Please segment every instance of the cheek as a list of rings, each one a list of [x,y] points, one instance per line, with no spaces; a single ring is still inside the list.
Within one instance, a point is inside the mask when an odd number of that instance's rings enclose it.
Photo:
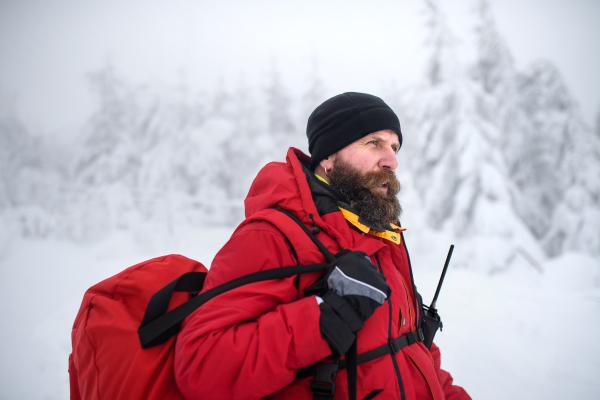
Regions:
[[[378,155],[371,154],[368,149],[364,150],[341,152],[342,159],[356,169],[361,172],[368,172],[372,171],[377,170],[379,159]]]
[[[367,156],[357,160],[357,167],[360,171],[365,172],[370,172],[372,171],[377,170],[378,164],[378,159],[375,157],[369,157]]]

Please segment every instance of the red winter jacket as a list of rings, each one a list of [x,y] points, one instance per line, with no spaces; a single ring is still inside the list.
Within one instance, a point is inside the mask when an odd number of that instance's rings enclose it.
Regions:
[[[254,283],[223,294],[211,300],[185,320],[177,339],[175,358],[175,373],[178,386],[187,399],[313,399],[309,385],[312,378],[295,379],[298,369],[311,365],[330,355],[331,351],[319,328],[320,309],[314,296],[303,297],[303,291],[318,278],[319,272],[279,280]],[[285,215],[270,209],[276,207],[291,211],[309,227],[313,225],[308,213],[322,230],[317,236],[334,254],[344,248],[368,253],[376,266],[378,260],[392,290],[391,296],[367,321],[357,336],[359,354],[380,346],[414,329],[418,318],[408,257],[400,236],[396,244],[390,239],[363,233],[347,220],[339,208],[321,205],[318,213],[308,181],[310,176],[302,166],[308,164],[309,158],[297,149],[289,149],[286,163],[270,163],[262,169],[254,181],[245,202],[247,219],[236,230],[229,241],[216,256],[209,271],[204,290],[250,273],[278,267],[296,265],[295,252],[301,264],[325,262],[324,257],[301,229]],[[439,349],[433,344],[430,352],[420,341],[403,348],[394,355],[387,355],[358,366],[357,398],[361,400],[373,392],[377,399],[417,399],[454,400],[470,398],[462,388],[452,385],[452,378],[448,372],[441,370]],[[345,369],[337,374],[335,399],[348,399]]]

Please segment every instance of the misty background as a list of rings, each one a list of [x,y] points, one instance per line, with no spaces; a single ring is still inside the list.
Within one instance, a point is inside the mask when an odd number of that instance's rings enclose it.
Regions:
[[[381,96],[399,115],[404,136],[397,173],[402,184],[403,226],[418,286],[426,299],[432,296],[450,242],[457,246],[439,305],[447,327],[438,339],[447,368],[474,398],[557,398],[576,392],[579,398],[593,398],[598,389],[600,345],[596,343],[558,343],[578,325],[584,338],[600,335],[600,66],[600,3],[592,1],[522,1],[434,0],[346,2],[204,1],[34,1],[0,2],[0,293],[2,315],[14,329],[0,336],[0,399],[68,398],[67,358],[70,351],[69,331],[86,287],[140,261],[166,253],[181,253],[210,265],[210,260],[244,217],[243,200],[255,175],[267,161],[283,161],[290,145],[307,152],[305,129],[308,116],[323,100],[346,91],[361,91]],[[43,384],[31,386],[32,377]]]

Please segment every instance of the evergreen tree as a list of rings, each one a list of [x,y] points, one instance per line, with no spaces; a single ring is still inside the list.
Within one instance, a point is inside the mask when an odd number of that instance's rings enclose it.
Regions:
[[[319,74],[317,58],[313,57],[311,60],[311,69],[307,80],[306,89],[301,99],[302,114],[300,119],[300,123],[305,125],[312,111],[324,101],[327,100],[325,86]]]
[[[234,134],[220,145],[220,151],[223,155],[222,161],[215,165],[219,180],[225,189],[227,196],[233,201],[241,201],[245,196],[249,187],[248,179],[251,173],[257,169],[258,162],[261,158],[261,149],[255,144],[261,133],[257,116],[258,112],[255,98],[250,87],[248,87],[243,77],[240,77],[233,99],[233,108],[234,112],[231,121]]]
[[[552,217],[556,207],[562,198],[564,186],[567,182],[564,169],[564,156],[571,151],[570,147],[567,128],[572,106],[568,93],[556,68],[547,62],[537,62],[527,73],[519,74],[516,80],[518,91],[514,111],[507,116],[506,127],[509,140],[504,150],[511,178],[519,191],[514,203],[516,209],[538,239],[547,233],[552,223]]]
[[[520,243],[513,243],[507,250],[507,237],[528,237],[527,229],[511,209],[510,183],[500,147],[502,131],[497,124],[499,118],[490,107],[488,116],[478,111],[481,100],[491,97],[479,82],[457,69],[455,43],[443,38],[452,36],[436,3],[427,0],[427,25],[429,30],[427,49],[430,53],[424,84],[407,91],[403,101],[404,131],[412,134],[405,141],[406,150],[402,157],[411,158],[404,163],[411,171],[412,182],[419,195],[419,200],[411,199],[419,206],[411,209],[411,213],[422,213],[422,219],[432,229],[448,231],[459,238],[469,238],[470,243],[479,240],[485,240],[488,247],[492,242],[506,249],[493,255],[494,261],[489,260],[490,254],[483,254],[473,251],[466,264],[475,266],[482,264],[503,267],[509,263]]]
[[[235,111],[234,99],[233,96],[228,89],[225,80],[221,76],[218,81],[217,87],[213,96],[212,97],[212,106],[210,110],[210,114],[212,117],[233,118]]]
[[[471,71],[471,75],[473,79],[480,83],[486,94],[493,96],[501,103],[510,98],[511,84],[515,74],[514,62],[512,56],[498,30],[489,4],[487,0],[479,0],[476,9],[476,13],[478,21],[475,30],[477,58],[474,66]]]
[[[457,82],[454,78],[456,58],[453,36],[446,24],[445,17],[440,9],[437,1],[425,0],[425,19],[428,32],[425,47],[429,54],[423,84],[405,92],[404,105],[398,108],[403,109],[405,117],[404,130],[414,132],[414,137],[405,146],[405,156],[410,169],[415,187],[425,207],[424,212],[426,220],[431,227],[438,229],[451,217],[455,209],[455,196],[461,181],[456,166],[457,159],[454,148],[457,135],[460,104],[457,95]]]
[[[294,135],[295,131],[290,111],[291,103],[291,98],[288,94],[281,80],[279,71],[274,62],[268,77],[267,85],[265,90],[268,121],[268,128],[270,133],[273,137],[282,136],[289,136]]]
[[[74,205],[69,216],[71,220],[66,233],[74,239],[86,239],[96,237],[116,227],[124,229],[129,226],[127,220],[131,217],[135,207],[134,199],[144,196],[132,196],[131,192],[137,190],[139,183],[140,158],[145,146],[152,145],[152,141],[148,144],[144,143],[145,136],[136,127],[139,123],[140,110],[135,98],[135,92],[122,81],[111,64],[107,64],[100,70],[89,75],[90,86],[96,102],[95,109],[84,130],[86,137],[82,154],[74,163]],[[147,129],[150,125],[147,119],[143,124]]]
[[[442,83],[456,78],[458,65],[455,50],[456,40],[453,34],[447,25],[446,18],[440,8],[438,0],[424,0],[424,6],[425,24],[428,32],[425,45],[429,54],[425,70],[426,75],[426,79],[430,86],[436,86]]]
[[[17,206],[21,203],[21,196],[18,189],[19,184],[18,177],[23,168],[30,166],[35,166],[38,162],[34,156],[36,144],[34,138],[25,126],[14,114],[10,109],[2,109],[0,112],[0,211]]]
[[[298,115],[297,124],[301,133],[290,136],[288,141],[286,141],[287,145],[295,147],[303,151],[308,154],[308,146],[305,134],[307,123],[312,111],[328,98],[324,82],[320,77],[317,59],[313,56],[311,60],[311,69],[305,81],[305,89],[300,98],[300,103],[298,109]]]
[[[600,238],[590,233],[591,225],[600,223],[600,184],[595,176],[600,176],[600,151],[599,140],[583,123],[577,103],[573,100],[559,72],[554,65],[545,61],[537,61],[528,70],[516,76],[516,93],[514,104],[506,114],[504,126],[507,139],[503,148],[503,152],[514,187],[512,198],[513,207],[543,247],[548,256],[557,256],[568,250],[582,250],[600,253]]]
[[[596,116],[595,127],[595,132],[597,137],[600,138],[600,107],[599,109]]]
[[[55,231],[56,214],[61,206],[62,200],[61,191],[65,185],[65,177],[59,172],[61,164],[53,162],[52,158],[55,153],[49,151],[41,137],[32,133],[19,118],[14,110],[12,100],[2,99],[4,104],[0,105],[0,215],[4,227],[7,231],[11,229],[17,230],[17,234],[26,237],[46,237]],[[4,241],[0,236],[0,242]]]

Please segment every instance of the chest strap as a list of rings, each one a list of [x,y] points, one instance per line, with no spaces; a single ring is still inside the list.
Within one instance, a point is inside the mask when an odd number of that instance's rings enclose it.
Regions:
[[[364,353],[358,354],[357,359],[359,365],[389,354],[394,354],[400,351],[402,348],[415,343],[419,341],[423,341],[423,333],[421,329],[419,329],[413,332],[410,332],[385,344]],[[317,364],[305,367],[298,370],[296,377],[297,380],[311,376],[317,375]],[[339,360],[339,369],[347,369],[346,360]]]

